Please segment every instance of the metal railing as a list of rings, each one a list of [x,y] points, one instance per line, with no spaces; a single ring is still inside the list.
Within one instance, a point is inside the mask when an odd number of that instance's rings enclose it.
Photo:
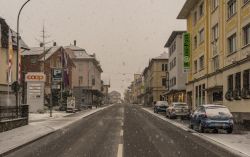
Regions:
[[[22,105],[17,108],[15,107],[17,106],[0,106],[0,121],[12,120],[22,118],[28,118],[29,112],[29,106],[27,105]]]

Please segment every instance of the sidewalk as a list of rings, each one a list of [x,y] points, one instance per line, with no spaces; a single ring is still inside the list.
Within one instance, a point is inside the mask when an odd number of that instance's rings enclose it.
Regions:
[[[36,140],[56,131],[65,127],[83,118],[112,106],[113,105],[111,105],[99,108],[95,108],[91,110],[86,110],[78,113],[73,116],[67,116],[71,114],[65,114],[65,115],[61,113],[57,114],[57,117],[49,118],[48,119],[47,114],[46,114],[42,116],[37,116],[37,117],[33,115],[33,120],[35,121],[28,123],[30,124],[22,127],[21,127],[8,131],[1,133],[0,134],[0,156],[8,152],[21,146]]]
[[[218,145],[216,146],[222,147],[227,150],[235,154],[246,157],[250,157],[250,132],[246,132],[243,134],[228,134],[222,133],[218,134],[206,133],[199,133],[189,128],[189,124],[187,121],[183,121],[173,120],[168,119],[164,116],[163,115],[154,113],[152,108],[142,108],[149,113],[154,115],[159,118],[172,124],[180,128],[193,134],[194,135],[199,137],[212,143]]]

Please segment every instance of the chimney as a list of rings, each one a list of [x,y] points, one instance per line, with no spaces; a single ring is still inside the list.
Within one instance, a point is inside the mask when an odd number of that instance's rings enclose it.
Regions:
[[[53,46],[57,46],[57,43],[55,42],[53,42]]]
[[[41,41],[40,46],[41,47],[45,46],[44,45]]]
[[[76,46],[76,40],[74,40],[74,46]]]

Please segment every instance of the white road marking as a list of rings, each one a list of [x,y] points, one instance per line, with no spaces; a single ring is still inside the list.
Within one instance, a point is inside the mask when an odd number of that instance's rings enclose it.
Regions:
[[[123,144],[119,144],[118,146],[118,150],[117,157],[123,157]]]

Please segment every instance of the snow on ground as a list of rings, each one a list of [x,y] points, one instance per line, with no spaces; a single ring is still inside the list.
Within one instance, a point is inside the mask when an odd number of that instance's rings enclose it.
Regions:
[[[103,110],[108,107],[113,106],[111,105],[99,108],[90,110],[85,110],[74,115],[75,116],[65,117],[71,113],[55,112],[53,113],[54,117],[50,118],[48,113],[42,114],[30,114],[30,118],[32,122],[29,123],[29,125],[24,126],[14,129],[1,133],[0,134],[0,155],[25,144],[33,141],[50,133],[52,133],[57,130],[62,129],[67,126],[81,119],[97,112]]]
[[[50,117],[50,115],[49,111],[45,113],[29,113],[29,122],[43,121],[44,120],[58,118],[62,117],[73,114],[71,113],[67,113],[64,111],[52,111],[52,117]]]
[[[189,124],[188,121],[174,120],[167,119],[166,117],[160,114],[158,114],[154,113],[152,108],[142,108],[146,111],[165,121],[166,121],[186,131],[190,131],[193,134],[199,137],[209,141],[232,152],[242,156],[248,156],[250,157],[250,131],[240,134],[232,134],[218,133],[220,134],[204,133],[202,134],[194,131],[189,128]]]

